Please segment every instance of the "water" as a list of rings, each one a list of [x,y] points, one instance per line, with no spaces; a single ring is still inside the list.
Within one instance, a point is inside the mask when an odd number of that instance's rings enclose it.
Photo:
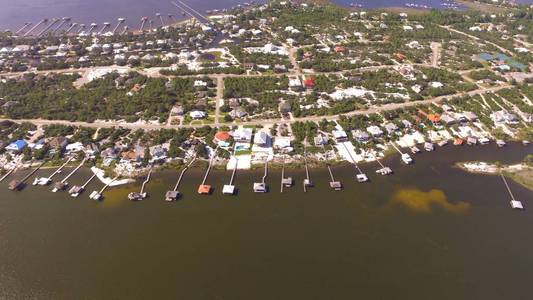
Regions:
[[[300,186],[304,170],[287,170],[287,176],[295,176],[296,186],[279,193],[280,170],[272,170],[267,180],[271,192],[259,195],[251,192],[252,182],[262,177],[262,170],[237,173],[235,184],[242,189],[237,197],[221,196],[222,185],[230,180],[231,172],[215,171],[207,181],[216,188],[212,196],[198,196],[195,190],[203,177],[203,170],[191,170],[182,183],[183,200],[169,204],[163,200],[165,191],[173,186],[179,172],[169,171],[159,174],[146,186],[150,197],[141,203],[125,200],[128,192],[139,189],[139,185],[109,189],[101,203],[89,200],[87,192],[75,200],[64,193],[53,194],[43,187],[30,186],[18,193],[6,191],[6,181],[0,187],[0,268],[0,298],[13,299],[353,299],[523,299],[533,291],[529,282],[533,274],[533,236],[530,231],[533,225],[532,192],[511,182],[511,189],[527,208],[522,212],[511,210],[509,198],[500,177],[468,174],[449,166],[453,161],[482,160],[518,161],[532,149],[515,144],[501,150],[492,145],[472,148],[444,147],[435,152],[417,155],[415,165],[403,166],[396,155],[387,161],[396,174],[386,177],[375,175],[376,164],[362,165],[373,182],[362,184],[355,183],[353,168],[338,166],[332,171],[345,185],[343,192],[333,192],[327,187],[328,175],[325,170],[312,170],[311,175],[317,186],[304,194]],[[90,175],[86,169],[70,181],[78,185]],[[88,191],[100,188],[101,184],[96,181],[90,184]]]
[[[125,17],[130,28],[135,29],[139,28],[141,17],[146,16],[154,20],[154,25],[159,26],[161,22],[154,16],[157,12],[161,13],[166,19],[168,14],[172,14],[179,19],[183,19],[182,12],[172,5],[170,0],[154,0],[150,1],[136,0],[22,0],[14,1],[2,0],[0,12],[0,30],[10,29],[15,30],[19,28],[26,22],[31,22],[35,24],[44,18],[63,17],[71,17],[73,22],[87,24],[109,22],[113,25],[119,17]],[[406,2],[426,5],[436,8],[444,8],[439,0],[333,0],[334,3],[345,6],[355,3],[361,4],[366,8],[393,7],[403,7]],[[207,10],[230,8],[245,2],[252,2],[247,0],[221,0],[217,1],[209,0],[185,0],[186,4],[203,13]],[[518,0],[519,3],[533,3],[533,0]],[[264,3],[266,0],[256,0],[255,3]]]

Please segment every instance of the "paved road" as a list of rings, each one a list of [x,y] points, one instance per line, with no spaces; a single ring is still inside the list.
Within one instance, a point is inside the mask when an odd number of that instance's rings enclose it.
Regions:
[[[31,119],[0,119],[0,121],[12,121],[18,123],[29,122],[39,126],[45,125],[58,124],[74,126],[80,126],[96,128],[102,128],[121,127],[131,129],[157,130],[161,129],[196,128],[204,126],[203,124],[185,125],[151,124],[124,123],[118,122],[100,122],[96,123],[76,122],[57,120]],[[447,98],[451,98],[455,96],[467,95],[471,96],[484,93],[494,92],[506,88],[511,87],[511,85],[503,85],[497,87],[485,88],[474,90],[466,93],[443,96],[433,98],[424,100],[399,103],[393,103],[364,110],[359,110],[343,114],[345,116],[364,115],[399,109],[409,107],[440,102]],[[251,121],[237,123],[240,125],[269,125],[283,122],[288,123],[307,121],[313,121],[317,122],[325,118],[329,120],[338,120],[341,115],[333,116],[314,116],[298,118],[293,118],[289,120],[275,119]]]

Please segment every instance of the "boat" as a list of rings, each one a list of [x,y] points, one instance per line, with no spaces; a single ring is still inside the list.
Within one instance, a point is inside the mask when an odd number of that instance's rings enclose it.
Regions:
[[[469,146],[473,146],[477,144],[477,139],[473,137],[468,137],[467,140],[467,145]]]
[[[93,191],[90,195],[89,198],[93,200],[96,200],[97,201],[101,199],[102,195],[97,191]]]
[[[388,167],[383,167],[383,168],[376,170],[376,174],[377,173],[381,175],[387,175],[392,174],[392,169]]]
[[[292,177],[286,177],[288,178],[283,178],[282,181],[282,185],[283,183],[284,187],[292,187],[294,182]]]
[[[527,140],[523,140],[522,143],[524,146],[527,146],[531,143]]]
[[[128,199],[132,201],[141,201],[145,199],[146,197],[146,193],[143,193],[133,192],[128,194]]]
[[[434,151],[435,149],[433,144],[429,142],[426,142],[424,145],[424,149],[429,152]]]
[[[366,182],[369,180],[367,176],[365,174],[361,173],[362,174],[358,174],[356,175],[357,181],[361,183]]]
[[[409,154],[405,153],[404,152],[401,156],[402,161],[406,164],[411,164],[413,161]]]
[[[314,185],[314,183],[309,179],[304,179],[303,184],[304,182],[304,186],[309,187],[313,187]]]
[[[496,141],[497,146],[501,148],[505,146],[506,146],[506,142],[503,140],[499,140],[501,139],[497,140]]]
[[[412,153],[412,154],[416,154],[420,152],[420,149],[418,147],[414,146],[410,148],[410,149]]]
[[[167,191],[165,199],[165,201],[169,202],[176,201],[180,196],[180,195],[179,191]]]
[[[33,185],[39,185],[43,186],[47,185],[51,183],[51,181],[50,179],[45,177],[40,177],[42,178],[35,178],[32,184]]]
[[[463,145],[464,141],[462,139],[458,138],[456,138],[453,143],[455,146],[459,146]]]

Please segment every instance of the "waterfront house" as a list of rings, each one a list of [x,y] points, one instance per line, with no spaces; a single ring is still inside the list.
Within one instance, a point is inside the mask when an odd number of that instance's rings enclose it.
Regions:
[[[318,134],[318,135],[314,137],[314,142],[315,146],[321,146],[326,145],[328,144],[328,140],[327,136],[326,136],[322,134]]]
[[[65,146],[65,150],[69,153],[78,152],[82,151],[85,149],[82,143],[80,142],[76,142],[74,143],[68,144]]]
[[[57,150],[63,150],[67,146],[68,142],[66,138],[62,136],[58,136],[60,137],[55,137],[50,140],[49,143],[50,147]]]
[[[385,130],[387,131],[388,135],[391,135],[397,132],[399,128],[398,127],[396,124],[392,123],[388,123],[384,125]]]
[[[5,149],[8,151],[14,152],[18,152],[22,151],[26,146],[27,148],[27,143],[23,140],[17,140],[17,141],[10,143]]]
[[[242,128],[239,128],[233,132],[233,136],[235,141],[238,142],[246,143],[250,143],[252,139],[253,130],[250,128],[246,128],[240,127]]]
[[[491,113],[490,117],[493,122],[497,124],[507,124],[509,125],[518,124],[518,118],[513,114],[503,110],[502,110]]]
[[[220,131],[216,133],[214,137],[213,142],[222,147],[227,147],[230,145],[229,141],[231,137],[229,133],[225,131]]]
[[[456,123],[456,119],[451,116],[452,115],[447,114],[443,114],[440,119],[446,125],[451,125],[455,123]]]
[[[370,139],[370,135],[366,132],[359,129],[352,131],[352,135],[355,140],[360,143],[365,143],[369,141]]]
[[[271,145],[270,138],[265,132],[261,131],[258,132],[254,134],[254,144],[260,147],[269,147],[270,143]]]
[[[380,127],[374,125],[367,127],[367,132],[371,134],[374,137],[379,137],[383,135],[383,132]]]
[[[343,130],[337,129],[339,130],[333,130],[332,133],[334,138],[336,142],[344,142],[348,140],[348,138],[346,132]]]
[[[276,137],[275,141],[274,142],[274,148],[279,150],[282,152],[291,152],[293,151],[293,147],[291,147],[291,142],[290,138],[286,137]]]

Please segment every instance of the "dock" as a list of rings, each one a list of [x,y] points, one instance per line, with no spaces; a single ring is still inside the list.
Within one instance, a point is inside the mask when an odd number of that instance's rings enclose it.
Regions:
[[[77,197],[84,191],[86,187],[96,176],[96,174],[94,174],[81,186],[74,186],[69,190],[69,194],[73,197]]]
[[[212,189],[211,185],[207,185],[206,182],[211,170],[213,161],[215,156],[216,156],[216,151],[218,150],[218,146],[217,146],[214,151],[213,156],[210,158],[208,167],[206,171],[202,182],[200,186],[199,184],[198,190],[198,194],[204,195],[208,195],[211,193]]]
[[[264,169],[264,174],[261,182],[256,182],[253,184],[253,188],[254,192],[259,193],[266,193],[268,190],[268,188],[266,184],[266,179],[268,175],[268,162],[266,159]]]
[[[366,174],[362,172],[362,171],[358,166],[354,158],[351,153],[347,147],[345,143],[342,143],[343,146],[350,157],[353,163],[353,165],[356,171],[356,177],[357,181],[361,183],[366,182],[369,180]]]
[[[413,159],[411,157],[408,153],[404,153],[393,143],[395,142],[390,142],[390,143],[395,150],[401,155],[401,159],[404,163],[408,165],[409,164],[413,163]]]
[[[4,181],[8,176],[16,170],[16,167],[9,170],[9,171],[0,178],[0,182]]]
[[[291,177],[285,177],[285,159],[283,159],[282,170],[281,177],[280,192],[283,193],[284,186],[285,187],[292,187],[293,183],[293,178]]]
[[[56,192],[61,191],[67,188],[68,187],[68,183],[67,180],[79,170],[84,164],[86,160],[85,157],[78,166],[62,180],[60,182],[56,182],[54,185],[54,187],[52,190],[52,192]]]
[[[19,191],[23,189],[26,185],[26,181],[32,176],[43,166],[45,162],[43,162],[40,164],[28,174],[20,180],[12,180],[9,184],[8,188],[13,191]]]
[[[238,163],[236,162],[232,171],[232,173],[229,184],[223,186],[223,191],[221,192],[225,195],[234,195],[236,191],[236,188],[234,184],[233,184],[237,168]],[[239,160],[237,159],[239,158],[235,157],[236,160]]]
[[[94,191],[90,194],[89,198],[96,201],[99,201],[103,199],[103,193],[108,187],[111,183],[117,180],[119,176],[117,176],[114,178],[99,191]]]
[[[327,159],[327,154],[326,157],[326,166],[328,170],[330,177],[330,183],[329,183],[331,188],[337,191],[341,191],[343,187],[341,182],[335,180],[333,173],[331,169],[331,166],[329,162],[329,159]],[[324,154],[326,154],[326,151],[324,146],[322,146]]]
[[[374,156],[374,157],[381,168],[377,170],[376,171],[377,174],[385,175],[389,175],[393,173],[392,169],[389,167],[384,166],[381,162],[377,156]]]
[[[524,207],[521,201],[516,200],[509,186],[505,177],[501,171],[500,174],[500,175],[503,181],[510,196],[511,200],[510,199],[510,204],[513,209],[523,210],[524,208]]]
[[[128,199],[134,201],[140,201],[144,200],[147,196],[147,194],[145,191],[145,187],[146,185],[150,180],[153,169],[154,168],[150,168],[149,172],[146,179],[143,181],[140,192],[133,192],[128,194]]]
[[[308,169],[307,160],[307,155],[305,149],[304,152],[304,157],[303,155],[305,168],[306,177],[303,182],[303,188],[304,192],[307,192],[307,188],[309,187],[313,187],[314,185],[310,178],[309,167]]]
[[[46,177],[36,178],[33,183],[33,185],[47,185],[51,183],[53,177],[61,172],[64,167],[72,160],[73,160],[73,157],[69,157],[66,162],[62,165],[48,177]]]
[[[175,185],[173,190],[167,191],[165,197],[166,202],[171,202],[176,200],[180,198],[181,195],[178,189],[181,181],[185,173],[188,169],[193,164],[196,159],[196,156],[191,159],[191,160],[185,167],[181,172]]]

